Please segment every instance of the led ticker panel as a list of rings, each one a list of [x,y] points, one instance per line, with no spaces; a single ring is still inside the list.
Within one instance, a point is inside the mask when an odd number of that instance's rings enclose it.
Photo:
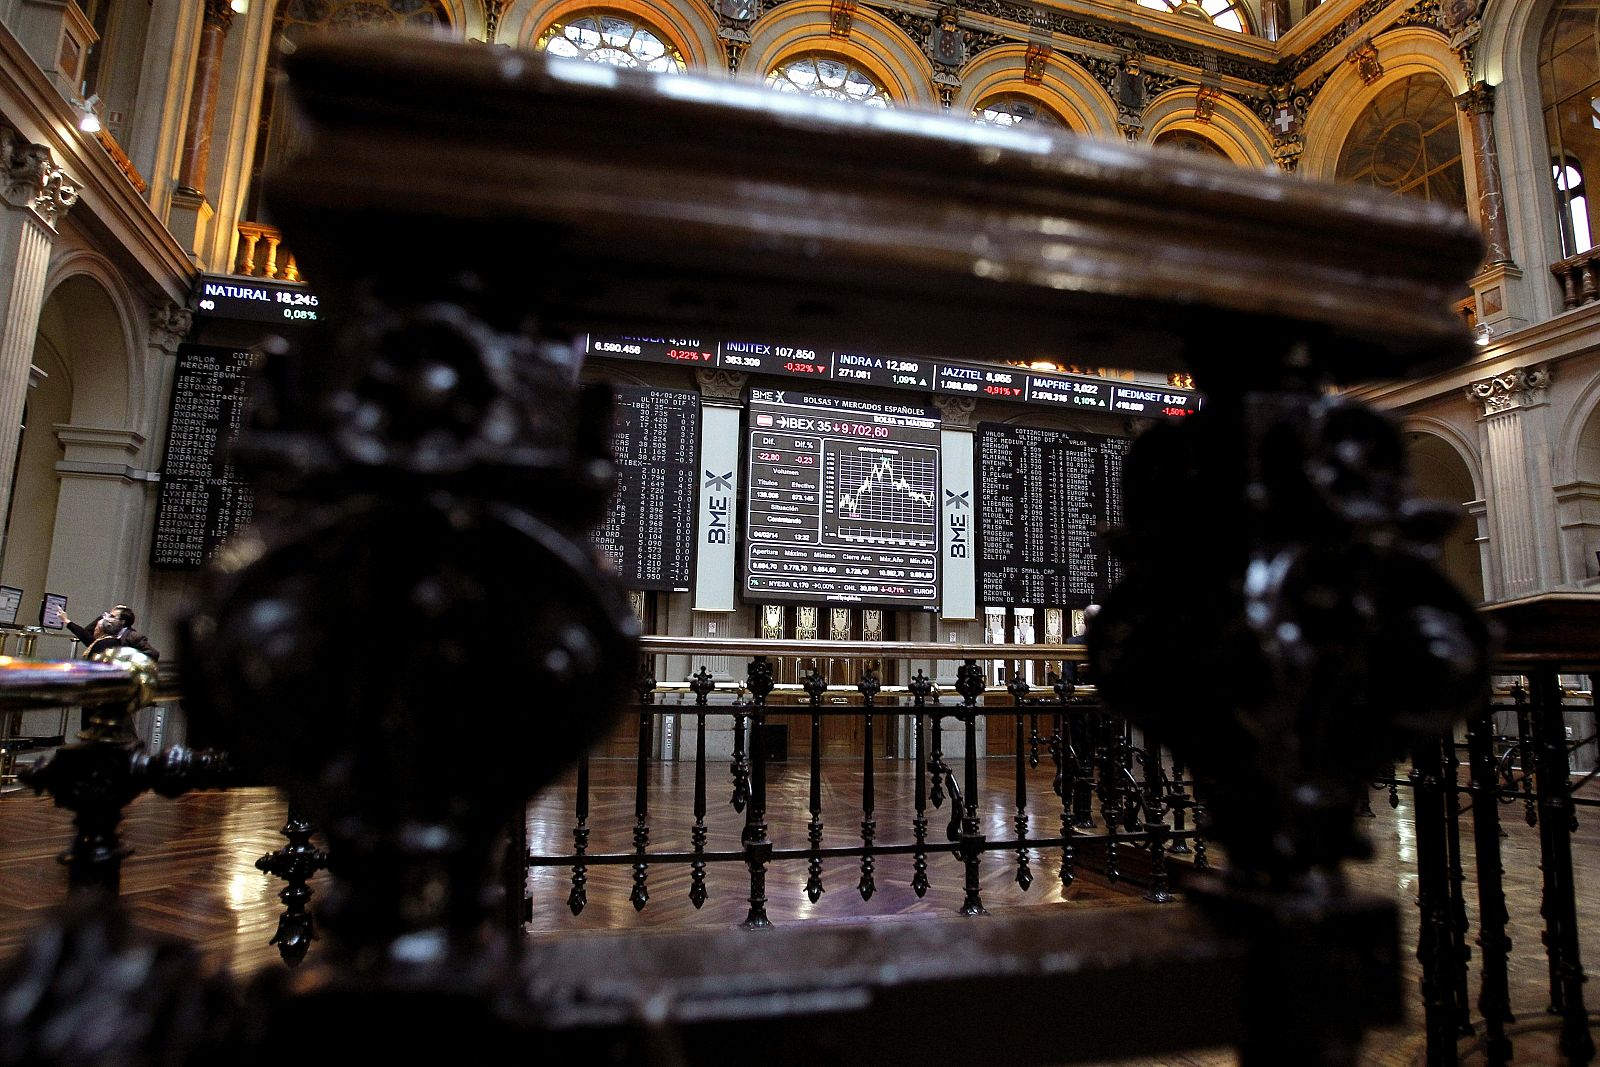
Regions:
[[[249,523],[253,515],[253,495],[249,486],[237,476],[228,455],[228,444],[243,422],[250,369],[259,357],[251,350],[184,344],[179,346],[165,445],[158,506],[150,562],[156,568],[196,569],[207,562],[236,529]]]
[[[977,571],[979,602],[992,605],[1080,607],[1100,600],[1121,575],[1120,564],[1106,551],[1100,531],[1121,522],[1122,466],[1130,444],[1127,438],[1068,432],[980,422],[977,437],[978,516],[979,550]]]
[[[690,340],[655,337],[589,335],[585,350],[600,357],[725,369],[752,374],[949,395],[1153,418],[1180,418],[1199,410],[1198,393],[1168,387],[1130,384],[1102,378],[1051,373],[987,364],[970,364],[915,358],[893,358],[751,341]]]
[[[750,394],[743,592],[749,602],[838,603],[908,609],[936,609],[939,584],[940,423],[936,413],[922,407],[774,389],[752,389]]]
[[[618,474],[617,489],[605,518],[593,535],[594,544],[609,558],[628,589],[682,592],[690,587],[697,506],[695,468],[698,451],[699,393],[619,386],[613,388],[616,398],[612,443]]]

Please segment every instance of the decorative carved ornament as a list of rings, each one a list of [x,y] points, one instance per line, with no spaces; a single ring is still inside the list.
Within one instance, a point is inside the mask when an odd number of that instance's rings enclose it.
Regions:
[[[1384,69],[1379,59],[1377,50],[1370,36],[1351,48],[1346,57],[1347,61],[1354,65],[1358,74],[1366,85],[1371,85],[1383,75]]]
[[[948,427],[969,427],[976,404],[975,399],[955,396],[936,396],[932,398],[934,404],[940,411],[943,424]]]
[[[173,304],[151,307],[149,312],[150,334],[150,343],[170,355],[175,354],[178,346],[189,332],[192,325],[193,315],[189,309]]]
[[[1477,81],[1468,90],[1455,98],[1458,107],[1463,113],[1470,114],[1492,115],[1494,113],[1495,87],[1483,81]]]
[[[1044,71],[1052,50],[1051,45],[1030,42],[1027,48],[1024,59],[1024,82],[1033,85],[1038,85],[1042,83]]]
[[[817,640],[819,635],[818,609],[814,607],[802,606],[796,608],[795,633],[795,638],[799,640]],[[781,637],[781,632],[775,636]]]
[[[20,133],[8,127],[0,127],[0,163],[5,167],[5,199],[14,206],[32,209],[46,226],[54,230],[59,220],[79,199],[79,187],[67,177],[63,169],[55,164],[48,146],[24,141]]]
[[[847,608],[835,608],[830,609],[830,635],[832,640],[839,641],[849,641],[851,632],[851,611]]]
[[[231,27],[235,12],[229,0],[206,0],[203,13],[203,25],[219,27],[225,35]]]
[[[1484,416],[1530,406],[1541,400],[1551,381],[1551,373],[1547,363],[1527,368],[1518,368],[1474,382],[1466,388],[1466,396],[1482,404]]]
[[[853,15],[857,6],[854,0],[832,0],[830,8],[830,36],[837,39],[847,39],[851,36]]]
[[[781,639],[784,635],[784,609],[782,605],[763,605],[761,624],[761,636],[766,639]]]
[[[1209,124],[1213,116],[1217,103],[1222,95],[1219,86],[1209,85],[1201,85],[1196,93],[1195,112],[1196,121]]]
[[[702,396],[717,399],[742,401],[744,391],[748,377],[747,373],[718,369],[702,369],[695,372]]]
[[[862,641],[882,641],[884,636],[883,625],[884,611],[875,609],[865,609],[862,613]]]
[[[953,71],[958,70],[967,60],[970,35],[959,26],[960,9],[954,6],[946,6],[939,9],[937,19],[929,24],[929,29],[925,41],[925,51],[931,61],[938,67]]]

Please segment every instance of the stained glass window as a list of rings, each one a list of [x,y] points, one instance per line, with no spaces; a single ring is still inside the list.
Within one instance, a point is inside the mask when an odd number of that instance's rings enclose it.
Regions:
[[[1600,38],[1600,0],[1567,0],[1556,5],[1545,24],[1539,55],[1541,97],[1550,154],[1563,256],[1573,256],[1592,248],[1596,217],[1584,183],[1585,174],[1600,173]]]
[[[683,57],[660,31],[632,15],[614,10],[588,10],[553,23],[539,38],[536,47],[551,54],[631,69],[639,69],[661,73],[680,73],[687,67]]]
[[[773,70],[767,77],[767,86],[780,91],[856,102],[872,107],[886,108],[892,105],[884,87],[844,56],[827,53],[809,53],[789,60]]]
[[[1402,79],[1382,91],[1356,121],[1338,160],[1337,179],[1421,197],[1465,210],[1466,202],[1461,144],[1457,124],[1457,107],[1447,85],[1435,74],[1417,74]]]
[[[1153,143],[1160,147],[1223,158],[1228,158],[1226,153],[1211,140],[1200,134],[1184,130],[1175,130],[1160,134]]]
[[[1002,93],[988,98],[973,109],[973,117],[976,122],[995,126],[1010,127],[1035,124],[1052,129],[1070,130],[1066,123],[1051,109],[1040,101],[1020,93]]]
[[[1240,32],[1250,32],[1245,5],[1241,0],[1138,0],[1140,6],[1170,12],[1213,24],[1219,27]]]

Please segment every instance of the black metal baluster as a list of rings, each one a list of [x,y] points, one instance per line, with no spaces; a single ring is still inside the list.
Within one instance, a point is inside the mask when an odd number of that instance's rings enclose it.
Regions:
[[[277,895],[286,908],[279,918],[277,929],[269,944],[276,945],[285,964],[292,967],[302,962],[312,941],[317,939],[313,918],[307,907],[313,893],[308,883],[313,876],[326,867],[327,853],[311,844],[313,826],[299,812],[292,799],[288,805],[285,824],[280,833],[288,840],[284,846],[255,860],[256,868],[288,883]],[[521,869],[526,870],[526,851],[524,847]]]
[[[1063,841],[1060,874],[1063,888],[1071,885],[1075,879],[1075,846],[1072,841],[1076,833],[1072,812],[1072,799],[1075,792],[1075,764],[1077,757],[1071,742],[1071,724],[1068,709],[1068,703],[1074,688],[1071,676],[1065,672],[1056,678],[1053,686],[1062,709],[1055,715],[1053,750],[1056,760],[1055,792],[1061,798],[1060,835]]]
[[[934,807],[941,807],[945,797],[944,782],[950,772],[944,760],[942,744],[942,715],[935,710],[931,715],[930,742],[927,759],[927,771],[932,781],[929,798]]]
[[[744,706],[737,699],[734,706],[733,745],[729,767],[733,785],[730,802],[735,812],[744,812],[749,798],[749,778],[750,768],[746,746],[746,717]]]
[[[1450,954],[1455,972],[1452,988],[1457,998],[1456,1015],[1461,1034],[1470,1035],[1475,1032],[1470,1019],[1469,965],[1471,952],[1467,939],[1468,924],[1464,894],[1465,878],[1461,855],[1459,761],[1454,736],[1447,736],[1443,743],[1442,788],[1446,819],[1446,838],[1448,904],[1450,919]]]
[[[863,670],[861,679],[857,687],[863,698],[864,737],[863,742],[863,776],[861,837],[864,851],[861,860],[858,890],[863,900],[869,900],[875,892],[875,858],[873,850],[875,839],[875,774],[874,713],[876,696],[881,686],[874,667],[868,664]]]
[[[1171,810],[1173,814],[1173,842],[1169,851],[1175,854],[1190,854],[1192,850],[1187,839],[1187,817],[1190,798],[1188,793],[1183,760],[1174,751],[1171,755],[1171,776],[1169,794]]]
[[[1535,765],[1535,741],[1527,691],[1519,680],[1512,684],[1511,694],[1516,711],[1518,731],[1518,759],[1521,778],[1520,788],[1524,799],[1524,813],[1527,826],[1534,827],[1538,825],[1538,808],[1534,790],[1533,769]]]
[[[772,666],[763,655],[751,660],[748,670],[748,686],[752,696],[750,719],[752,743],[749,747],[751,752],[749,802],[745,810],[746,821],[741,838],[750,879],[749,910],[742,926],[747,929],[764,929],[772,925],[766,913],[766,869],[771,858],[772,848],[765,819],[766,793],[766,764],[764,748],[759,742],[765,717],[766,700],[774,685]]]
[[[961,914],[971,916],[988,914],[981,901],[979,866],[986,838],[980,831],[977,814],[977,758],[976,725],[978,713],[977,701],[985,689],[984,671],[974,659],[968,659],[958,671],[956,687],[963,699],[962,715],[965,727],[964,795],[961,805],[959,851],[964,867],[964,900],[959,910]]]
[[[1476,854],[1481,976],[1478,1007],[1485,1024],[1484,1054],[1488,1063],[1498,1065],[1510,1063],[1514,1051],[1504,1026],[1516,1022],[1510,1006],[1508,963],[1512,945],[1507,930],[1509,918],[1504,890],[1504,870],[1500,843],[1499,785],[1494,748],[1493,708],[1486,703],[1480,713],[1469,720],[1467,729],[1474,837]]]
[[[1594,1046],[1582,993],[1585,978],[1580,955],[1571,844],[1573,810],[1569,776],[1569,763],[1559,679],[1555,669],[1542,669],[1528,678],[1536,739],[1536,784],[1540,814],[1539,820],[1543,887],[1542,913],[1546,922],[1545,939],[1550,965],[1551,1011],[1563,1017],[1560,1047],[1570,1064],[1588,1064],[1594,1056]]]
[[[649,894],[647,885],[648,869],[646,854],[650,834],[648,804],[649,769],[653,739],[653,713],[650,693],[644,690],[641,682],[637,743],[635,790],[635,823],[632,834],[635,857],[633,868],[633,884],[629,901],[637,912],[648,904]],[[655,679],[651,678],[650,683],[652,690]]]
[[[1438,738],[1416,742],[1410,775],[1413,791],[1418,880],[1419,935],[1416,956],[1422,968],[1421,987],[1429,1064],[1455,1064],[1455,1050],[1460,1021],[1457,1017],[1458,1001],[1454,988],[1456,973],[1451,944],[1451,920],[1448,903],[1448,864],[1441,742]]]
[[[1144,730],[1144,830],[1147,836],[1150,856],[1151,884],[1145,899],[1155,903],[1167,903],[1174,899],[1170,890],[1170,878],[1166,855],[1169,830],[1165,822],[1166,807],[1165,798],[1167,787],[1163,779],[1159,740],[1149,726]]]
[[[926,815],[927,790],[926,785],[927,776],[923,765],[926,739],[925,725],[928,717],[925,713],[925,700],[932,687],[932,683],[920,668],[908,684],[908,689],[912,693],[915,710],[913,716],[915,735],[915,811],[913,827],[915,845],[913,854],[914,870],[911,886],[918,897],[923,897],[928,889],[926,843],[927,820]]]
[[[821,776],[820,769],[822,738],[820,703],[827,683],[814,664],[804,684],[810,702],[811,714],[809,776],[809,798],[810,820],[808,824],[808,840],[813,853],[808,862],[808,879],[804,891],[813,904],[825,890],[821,878],[824,863],[818,851],[822,846],[823,826],[821,807]]]
[[[1039,730],[1039,717],[1036,711],[1030,714],[1029,755],[1029,767],[1037,768],[1039,761],[1039,752],[1041,741]]]
[[[589,806],[589,755],[586,751],[579,759],[577,769],[575,814],[576,821],[573,831],[575,857],[567,906],[574,916],[580,914],[587,902],[587,866],[585,859],[590,830],[588,826]]]
[[[714,683],[710,674],[703,665],[691,679],[690,686],[696,697],[697,737],[695,764],[694,816],[695,821],[691,831],[691,841],[694,857],[691,861],[691,881],[689,897],[696,910],[701,908],[707,898],[705,880],[707,864],[704,855],[708,829],[705,824],[706,804],[706,708]]]
[[[1027,769],[1029,761],[1024,746],[1024,716],[1022,710],[1030,688],[1018,663],[1008,687],[1018,711],[1015,718],[1014,759],[1014,826],[1018,841],[1016,882],[1024,892],[1029,888],[1033,880],[1027,846],[1028,823],[1027,802]],[[1037,715],[1034,719],[1034,746],[1032,762],[1037,764]]]
[[[1101,714],[1101,743],[1097,750],[1097,777],[1102,819],[1106,827],[1106,877],[1113,882],[1120,881],[1119,835],[1121,831],[1123,818],[1122,761],[1120,750],[1122,731],[1120,721],[1109,715]]]
[[[1095,775],[1099,760],[1099,739],[1098,714],[1085,712],[1080,708],[1068,712],[1068,737],[1076,737],[1074,747],[1078,755],[1073,764],[1073,793],[1074,825],[1081,829],[1092,829],[1095,825],[1093,817],[1093,799],[1095,791]]]

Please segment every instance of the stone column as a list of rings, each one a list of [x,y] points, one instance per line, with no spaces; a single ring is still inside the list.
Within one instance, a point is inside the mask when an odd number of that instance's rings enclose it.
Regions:
[[[224,43],[234,15],[228,0],[205,0],[203,22],[195,67],[180,163],[178,184],[173,194],[169,228],[191,256],[198,256],[209,240],[213,209],[205,194],[215,116],[221,88]]]
[[[1469,120],[1471,144],[1467,147],[1472,156],[1478,192],[1478,218],[1487,245],[1483,269],[1471,282],[1475,297],[1477,321],[1498,334],[1526,324],[1529,316],[1517,314],[1522,274],[1511,257],[1503,191],[1493,122],[1494,110],[1494,87],[1480,81],[1456,98],[1457,106]]]
[[[1485,588],[1486,599],[1494,600],[1533,594],[1551,587],[1556,560],[1553,501],[1550,496],[1550,460],[1548,438],[1542,417],[1548,406],[1549,368],[1542,365],[1528,368],[1516,368],[1468,385],[1466,394],[1483,407],[1481,448],[1487,459],[1487,499],[1493,501],[1489,518],[1491,549],[1497,562],[1495,589]],[[1490,571],[1486,568],[1485,579],[1489,585]]]
[[[180,167],[179,184],[183,189],[203,195],[207,177],[215,115],[220,91],[224,44],[234,13],[227,0],[206,0],[199,48],[197,56]]]
[[[1494,87],[1480,81],[1456,98],[1457,107],[1469,118],[1472,140],[1471,149],[1478,188],[1478,216],[1487,244],[1485,263],[1491,265],[1512,263],[1511,259],[1497,149],[1493,126],[1494,102]]]
[[[21,421],[27,395],[48,266],[59,219],[78,199],[78,190],[53,161],[48,147],[25,142],[15,130],[0,127],[0,166],[3,170],[4,200],[10,210],[0,210],[0,471],[14,471],[20,443]],[[9,474],[0,481],[0,517],[9,510],[12,486]]]

